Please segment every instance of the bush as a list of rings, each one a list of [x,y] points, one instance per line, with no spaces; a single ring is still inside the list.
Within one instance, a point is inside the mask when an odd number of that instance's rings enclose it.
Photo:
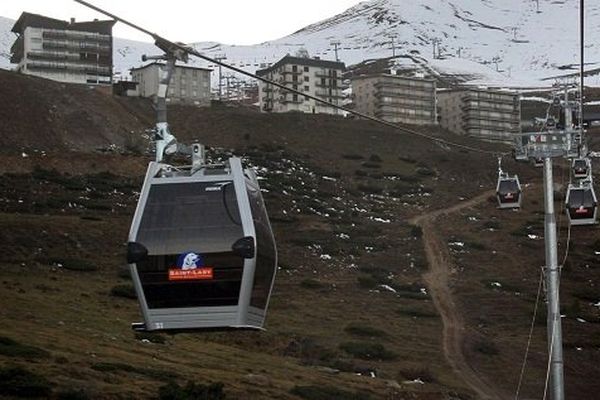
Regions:
[[[357,281],[358,281],[360,287],[370,289],[374,288],[377,284],[377,280],[372,276],[370,275],[362,274],[357,277]]]
[[[92,398],[82,389],[74,390],[76,389],[68,389],[68,390],[57,393],[56,398],[59,400],[87,400]]]
[[[376,169],[381,168],[381,165],[379,163],[371,162],[363,162],[361,165],[366,168]]]
[[[61,264],[64,269],[75,271],[95,271],[98,269],[96,265],[91,263],[87,260],[74,258],[55,258],[50,260],[51,263],[57,264]]]
[[[422,237],[423,233],[422,229],[420,226],[416,225],[412,225],[411,228],[411,235],[415,238],[419,239]]]
[[[400,160],[410,164],[416,164],[417,162],[417,160],[409,157],[406,157],[400,156],[399,159]]]
[[[51,383],[45,378],[21,367],[9,367],[0,369],[0,395],[23,397],[48,397],[51,393]]]
[[[436,172],[433,170],[429,168],[425,167],[417,167],[415,171],[418,175],[425,176],[436,176]]]
[[[173,381],[159,388],[159,400],[222,400],[226,398],[224,391],[224,384],[221,382],[206,384],[195,383],[189,380],[186,385],[183,387]]]
[[[45,350],[32,346],[20,344],[12,339],[5,337],[0,337],[0,354],[11,357],[21,357],[30,359],[35,358],[46,358],[50,356],[49,352]]]
[[[295,386],[291,389],[290,393],[307,400],[366,400],[370,399],[370,395],[364,393],[348,391],[329,386],[320,386],[311,385],[307,386]]]
[[[399,375],[405,380],[413,381],[419,379],[424,382],[428,383],[432,383],[436,381],[432,373],[426,368],[412,368],[410,369],[404,369],[400,371]]]
[[[381,163],[382,161],[381,157],[375,154],[373,154],[369,157],[369,161],[372,162]]]
[[[341,156],[343,157],[342,158],[349,160],[361,160],[365,158],[361,155],[357,154],[345,154]]]
[[[166,342],[166,338],[162,335],[158,333],[150,332],[136,332],[134,337],[138,340],[147,340],[151,342],[151,343],[160,344],[165,344]]]
[[[320,282],[314,279],[312,279],[308,278],[310,279],[305,279],[301,281],[300,286],[304,288],[313,289],[317,289],[323,287],[323,284]]]
[[[393,352],[386,349],[381,343],[359,342],[346,342],[339,345],[340,349],[357,358],[368,360],[379,360],[383,361],[396,359],[397,355]]]
[[[354,335],[358,336],[375,337],[386,337],[387,333],[383,331],[373,327],[356,323],[351,323],[344,328],[345,332]]]
[[[112,288],[110,292],[111,296],[127,298],[128,299],[137,299],[137,295],[133,286],[134,285],[126,284],[120,284],[122,285],[117,285]]]
[[[480,340],[474,344],[474,350],[485,355],[494,356],[500,353],[499,352],[499,351],[494,343],[490,341],[486,340]]]

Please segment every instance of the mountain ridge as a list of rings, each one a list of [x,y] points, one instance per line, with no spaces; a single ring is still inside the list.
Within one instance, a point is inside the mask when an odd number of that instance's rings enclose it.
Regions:
[[[284,37],[254,45],[237,46],[211,42],[197,42],[192,45],[210,58],[225,54],[227,63],[252,73],[277,61],[287,54],[295,54],[300,50],[307,50],[310,56],[333,60],[337,56],[349,66],[366,60],[391,57],[395,51],[396,55],[418,55],[427,65],[440,74],[458,70],[459,75],[472,76],[468,83],[480,85],[528,87],[549,85],[543,79],[563,74],[578,64],[579,56],[578,9],[576,0],[566,0],[543,3],[538,10],[533,2],[525,3],[519,0],[508,0],[472,2],[465,0],[420,0],[406,4],[401,0],[373,0],[360,3],[337,15],[314,23]],[[151,43],[115,38],[114,64],[116,73],[124,75],[130,68],[141,65],[141,54],[153,54],[158,51]],[[597,69],[600,62],[600,5],[587,5],[586,10],[586,64],[589,69]],[[10,50],[8,18],[1,18],[0,26],[0,67],[8,68],[6,56]],[[216,66],[203,60],[193,59],[190,64],[210,68]],[[595,75],[586,79],[587,85],[600,86],[600,77]],[[333,42],[339,42],[337,52]],[[564,21],[573,21],[568,26]]]

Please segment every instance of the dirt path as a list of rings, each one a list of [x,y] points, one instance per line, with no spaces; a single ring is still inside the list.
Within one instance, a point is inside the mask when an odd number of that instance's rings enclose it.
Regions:
[[[494,191],[488,191],[469,200],[461,202],[449,208],[430,212],[412,219],[411,223],[420,226],[422,230],[422,236],[427,260],[430,267],[424,278],[435,306],[441,316],[443,324],[443,345],[444,355],[455,372],[464,379],[467,384],[477,395],[479,399],[499,400],[503,398],[495,388],[478,375],[476,371],[467,363],[462,348],[464,337],[465,324],[459,309],[456,305],[449,285],[451,276],[455,268],[452,264],[447,246],[444,239],[440,237],[436,229],[435,221],[439,216],[454,213],[466,208],[472,207],[487,200],[489,196],[493,195]]]

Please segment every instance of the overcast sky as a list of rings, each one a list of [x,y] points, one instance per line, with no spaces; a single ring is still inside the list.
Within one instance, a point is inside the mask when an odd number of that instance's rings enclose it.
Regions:
[[[109,11],[171,40],[184,42],[215,41],[227,44],[254,44],[286,36],[307,25],[335,15],[358,3],[361,0],[304,0],[300,2],[281,0],[168,0],[164,1],[150,0],[86,0],[91,3]],[[74,17],[78,20],[103,19],[104,17],[71,0],[0,0],[0,16],[17,19],[21,12],[25,11],[65,20]],[[148,37],[118,23],[113,31],[114,36],[146,41],[152,40]]]

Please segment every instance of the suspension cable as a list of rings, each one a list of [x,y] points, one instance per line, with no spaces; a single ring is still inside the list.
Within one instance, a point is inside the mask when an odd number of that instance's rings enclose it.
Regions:
[[[169,51],[178,50],[192,55],[219,66],[224,67],[238,73],[274,86],[290,93],[299,95],[313,100],[317,102],[362,118],[396,129],[408,134],[416,136],[445,145],[459,148],[484,154],[499,155],[509,155],[511,152],[503,152],[484,149],[454,142],[441,138],[425,134],[376,117],[365,114],[327,101],[317,97],[286,86],[277,82],[273,81],[228,64],[216,59],[211,58],[184,44],[170,41],[133,23],[95,6],[83,0],[74,0],[74,1],[94,10],[150,36],[155,40],[155,44],[164,51]]]
[[[530,347],[532,340],[533,333],[537,316],[539,301],[541,296],[542,288],[542,284],[544,276],[543,266],[540,272],[540,277],[539,279],[537,293],[533,316],[531,321],[527,344],[525,353],[524,358],[521,369],[518,383],[515,395],[515,400],[518,400],[526,368]]]

